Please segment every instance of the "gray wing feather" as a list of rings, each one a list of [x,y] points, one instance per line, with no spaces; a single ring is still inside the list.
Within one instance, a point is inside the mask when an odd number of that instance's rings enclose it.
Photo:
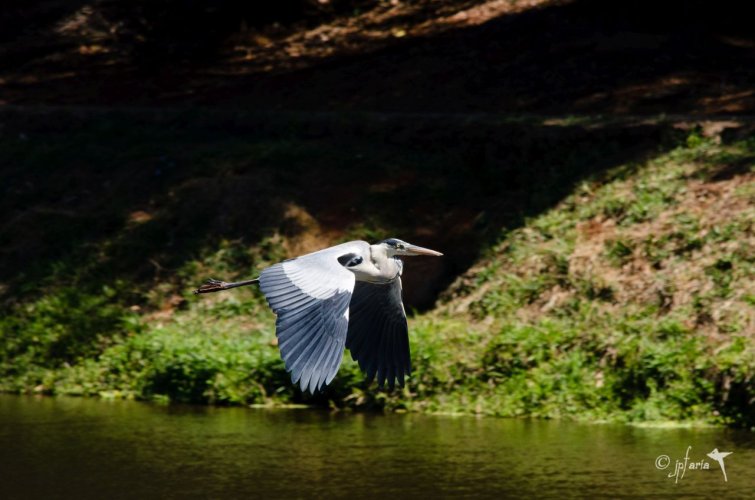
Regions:
[[[302,390],[313,393],[332,381],[340,366],[343,355],[349,320],[349,305],[355,280],[354,275],[339,264],[337,258],[346,252],[349,244],[345,244],[274,265],[262,271],[260,278],[260,287],[271,308],[277,315],[276,334],[280,351],[286,368],[291,374],[293,383],[299,383]]]
[[[352,358],[357,361],[370,381],[377,375],[379,385],[383,386],[387,382],[389,387],[393,388],[397,379],[399,385],[403,387],[405,377],[411,373],[411,367],[407,321],[401,297],[401,279],[397,278],[388,284],[376,284],[364,282],[356,282],[350,305],[350,318],[346,343],[346,347],[350,350]]]

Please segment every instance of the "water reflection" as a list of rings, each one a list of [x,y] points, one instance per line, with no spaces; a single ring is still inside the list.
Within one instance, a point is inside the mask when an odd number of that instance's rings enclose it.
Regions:
[[[278,497],[295,498],[317,496],[358,497],[461,497],[586,497],[747,497],[755,484],[755,440],[751,433],[721,429],[654,429],[609,425],[586,425],[561,422],[395,415],[339,414],[310,410],[261,410],[154,405],[81,399],[0,396],[0,498],[97,498]],[[714,448],[735,452],[726,462],[729,483],[725,483],[716,462],[709,471],[689,471],[678,484],[654,467],[655,457],[662,454],[681,459],[688,445],[693,446],[691,457],[703,458]]]

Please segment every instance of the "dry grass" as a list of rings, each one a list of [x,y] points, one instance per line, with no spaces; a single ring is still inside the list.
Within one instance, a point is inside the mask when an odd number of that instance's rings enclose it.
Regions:
[[[657,308],[660,315],[680,311],[689,313],[684,326],[717,343],[726,342],[733,329],[755,339],[755,310],[751,302],[755,294],[752,251],[755,246],[755,195],[755,162],[747,145],[723,146],[708,138],[711,143],[702,153],[687,156],[678,152],[658,159],[642,169],[639,175],[604,185],[589,182],[544,217],[545,222],[516,231],[485,259],[461,276],[446,295],[446,308],[456,314],[468,312],[481,304],[490,293],[509,286],[512,278],[525,282],[545,278],[545,283],[515,313],[519,320],[529,322],[552,313],[585,293],[584,284],[594,287],[588,293],[605,294],[597,307],[608,312],[631,306]],[[727,155],[745,157],[740,172],[722,179],[711,179],[717,169],[726,167],[718,162]],[[725,286],[716,275],[717,265],[724,274],[732,273]],[[477,318],[489,325],[496,313],[490,311]],[[576,221],[555,215],[565,212],[575,215]]]

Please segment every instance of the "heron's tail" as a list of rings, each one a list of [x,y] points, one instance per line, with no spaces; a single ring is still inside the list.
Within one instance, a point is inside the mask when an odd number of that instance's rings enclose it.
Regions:
[[[255,277],[255,279],[237,282],[228,283],[226,282],[214,279],[209,279],[193,292],[195,294],[200,294],[216,292],[233,288],[255,284],[259,284],[259,279]]]

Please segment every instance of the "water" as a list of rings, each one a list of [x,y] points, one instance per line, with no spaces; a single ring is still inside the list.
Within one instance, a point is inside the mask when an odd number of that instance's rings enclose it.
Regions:
[[[585,497],[754,498],[755,484],[755,437],[752,433],[722,429],[665,429],[484,418],[349,414],[310,410],[264,410],[153,405],[131,402],[67,398],[43,398],[0,395],[0,498],[89,499],[146,498],[303,498],[307,497],[398,498],[468,497],[511,498]],[[710,470],[688,470],[678,483],[666,476],[690,445],[690,461],[707,460]],[[715,448],[735,452],[724,460],[729,480],[725,483],[718,463],[704,456]],[[672,463],[665,472],[655,468],[657,456],[668,455]]]

